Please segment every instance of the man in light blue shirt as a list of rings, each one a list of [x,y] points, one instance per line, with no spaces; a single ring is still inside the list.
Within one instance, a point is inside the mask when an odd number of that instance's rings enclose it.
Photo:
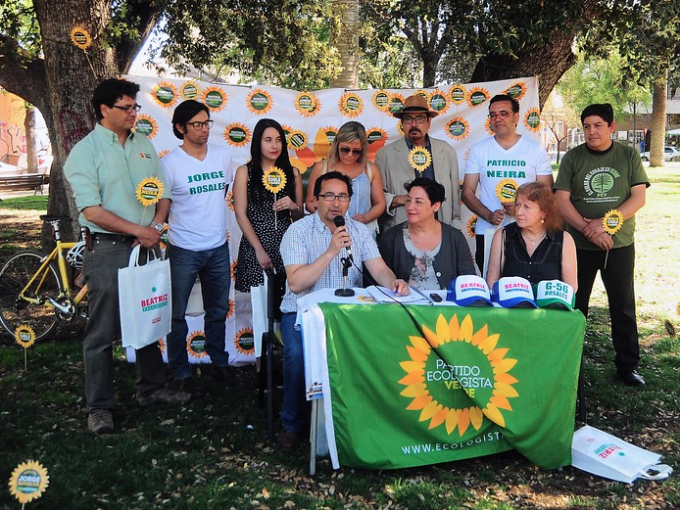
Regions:
[[[148,249],[158,247],[163,226],[160,222],[167,214],[169,205],[168,194],[154,147],[144,135],[132,131],[140,106],[135,101],[140,86],[127,80],[109,79],[100,83],[94,91],[92,103],[98,122],[94,130],[73,148],[64,166],[65,175],[73,191],[81,222],[91,232],[83,258],[83,273],[89,289],[88,297],[89,319],[86,326],[83,342],[88,429],[95,434],[113,433],[114,425],[111,411],[116,403],[113,379],[112,341],[120,333],[117,270],[127,266],[132,247],[139,244]],[[166,371],[158,342],[136,351],[137,382],[135,386],[139,405],[146,406],[156,403],[183,404],[190,400],[190,395],[166,387]]]
[[[317,206],[316,212],[292,224],[284,235],[280,249],[287,276],[286,291],[281,305],[282,317],[281,327],[284,343],[284,399],[282,411],[283,430],[279,437],[279,445],[283,451],[292,451],[299,445],[306,419],[304,365],[301,330],[296,326],[297,300],[305,295],[321,289],[343,287],[343,264],[341,258],[353,258],[354,262],[348,273],[348,287],[360,287],[363,279],[359,269],[363,263],[376,283],[389,288],[401,295],[410,294],[406,281],[397,278],[384,262],[369,230],[365,225],[346,216],[352,191],[351,180],[336,170],[322,175],[315,181],[314,194]],[[344,218],[344,226],[336,226],[334,219],[339,216]]]

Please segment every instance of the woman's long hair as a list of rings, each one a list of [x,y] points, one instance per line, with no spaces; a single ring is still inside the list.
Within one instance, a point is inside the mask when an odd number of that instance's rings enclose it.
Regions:
[[[286,183],[279,197],[288,196],[295,201],[295,174],[289,158],[287,141],[283,128],[277,121],[267,118],[263,118],[257,123],[254,129],[250,148],[252,168],[250,178],[253,184],[249,187],[251,196],[248,199],[259,202],[262,197],[262,193],[271,193],[263,188],[262,179],[264,174],[262,167],[262,150],[261,145],[264,132],[267,128],[272,128],[276,129],[280,136],[282,141],[282,149],[280,154],[275,163],[275,166],[281,169],[286,176]]]

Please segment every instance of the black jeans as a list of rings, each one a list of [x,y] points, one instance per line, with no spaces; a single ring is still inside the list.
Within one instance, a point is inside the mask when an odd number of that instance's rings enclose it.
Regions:
[[[640,357],[635,305],[634,282],[635,250],[633,245],[610,250],[605,269],[604,264],[608,252],[600,250],[596,251],[577,250],[578,276],[578,288],[576,296],[576,307],[588,318],[589,300],[596,275],[599,269],[608,299],[611,323],[613,345],[616,353],[615,362],[618,372],[624,374],[634,370],[638,367]]]

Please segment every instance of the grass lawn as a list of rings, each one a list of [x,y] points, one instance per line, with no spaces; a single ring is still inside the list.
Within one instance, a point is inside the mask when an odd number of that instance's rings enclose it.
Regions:
[[[121,351],[116,349],[117,433],[110,437],[94,437],[85,431],[81,329],[61,327],[56,340],[33,346],[28,352],[28,371],[23,370],[24,351],[6,337],[0,340],[0,461],[0,510],[21,507],[6,488],[13,468],[29,459],[39,461],[49,470],[50,482],[46,493],[27,508],[83,510],[104,509],[146,510],[155,509],[467,509],[471,510],[556,509],[627,510],[680,509],[680,478],[677,473],[665,482],[640,481],[630,486],[596,478],[570,467],[552,471],[540,469],[515,452],[419,468],[390,471],[351,469],[332,470],[327,460],[320,461],[315,479],[308,476],[308,453],[280,454],[266,439],[266,412],[257,407],[257,392],[253,389],[213,393],[185,408],[141,408],[133,402],[134,367],[125,362]],[[680,403],[677,395],[680,384],[680,342],[666,332],[665,320],[678,327],[680,244],[680,164],[663,169],[648,169],[651,182],[646,206],[638,216],[636,283],[642,352],[641,372],[648,379],[646,388],[630,389],[616,381],[605,296],[600,285],[595,288],[584,351],[589,424],[664,455],[664,462],[680,467]],[[253,367],[238,368],[240,379],[254,381]],[[208,377],[202,376],[201,383],[208,386]]]

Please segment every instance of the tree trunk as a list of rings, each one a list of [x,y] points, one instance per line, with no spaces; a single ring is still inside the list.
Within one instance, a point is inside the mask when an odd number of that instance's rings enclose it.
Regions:
[[[666,122],[666,105],[667,83],[667,70],[662,77],[654,81],[653,88],[652,121],[650,148],[650,166],[655,167],[664,166],[664,153]]]
[[[339,50],[342,70],[338,76],[330,80],[330,88],[350,88],[355,89],[359,87],[358,72],[358,64],[360,52],[359,45],[359,12],[360,4],[359,0],[332,0],[333,11],[337,15],[331,26],[330,43]]]
[[[24,126],[26,143],[27,165],[27,174],[38,173],[38,160],[35,139],[35,108],[31,106],[27,102],[25,109],[25,117]]]
[[[53,129],[51,137],[54,160],[50,173],[50,193],[48,207],[48,214],[72,217],[73,222],[63,225],[64,239],[75,239],[78,231],[76,222],[78,214],[63,171],[63,165],[72,147],[95,127],[95,117],[90,105],[91,93],[101,79],[117,76],[117,67],[113,50],[103,43],[101,36],[105,27],[110,22],[110,0],[71,0],[67,2],[58,2],[47,0],[34,0],[34,5],[40,26],[43,45],[45,72],[44,90],[48,95],[51,111],[43,112],[45,117],[50,116]],[[86,30],[92,39],[92,45],[84,51],[71,42],[71,31],[76,25]]]

